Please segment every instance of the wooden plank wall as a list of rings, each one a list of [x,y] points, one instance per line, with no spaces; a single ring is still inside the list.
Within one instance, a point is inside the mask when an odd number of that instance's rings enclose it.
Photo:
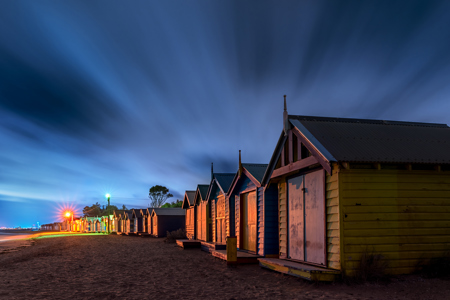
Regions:
[[[231,236],[230,224],[230,220],[231,214],[230,209],[232,204],[231,203],[231,199],[230,197],[226,197],[225,202],[225,219],[226,233],[226,237]],[[233,200],[233,204],[234,206],[234,202]],[[233,209],[233,213],[234,215],[234,211]],[[234,200],[234,197],[233,198]]]
[[[325,178],[326,208],[326,232],[327,254],[327,266],[328,268],[340,270],[341,268],[340,241],[340,228],[339,224],[340,220],[339,207],[339,169],[336,163],[333,167],[331,175],[326,172]]]
[[[387,272],[393,274],[406,274],[414,271],[419,261],[443,256],[450,251],[450,171],[364,170],[348,169],[340,172],[341,209],[343,214],[344,266],[348,274],[352,274],[358,266],[361,255],[366,252],[380,255],[388,264]]]
[[[264,232],[265,234],[264,226],[265,222],[264,213],[264,189],[264,187],[257,188],[257,192],[256,194],[258,207],[257,208],[257,254],[261,256],[264,256],[264,244],[265,246],[264,237]]]
[[[237,240],[237,248],[241,247],[240,246],[240,197],[241,196],[238,195],[234,196],[235,200],[235,233]]]
[[[279,253],[278,226],[278,192],[277,187],[274,183],[264,189],[264,256],[270,255],[272,257],[278,257]]]
[[[200,202],[199,207],[201,207],[201,211],[202,217],[201,222],[202,220],[201,228],[202,232],[201,235],[201,239],[204,241],[209,241],[208,238],[208,231],[209,221],[209,217],[207,213],[208,209],[208,206],[206,201],[201,201],[201,204]]]
[[[236,232],[235,217],[236,217],[235,212],[235,196],[231,196],[226,198],[225,201],[225,210],[226,208],[225,214],[226,212],[225,218],[227,234],[227,236],[236,236]]]
[[[194,212],[195,208],[193,206],[192,208],[186,209],[186,234],[189,239],[194,239],[195,227],[195,214]],[[151,220],[151,218],[148,219]]]
[[[286,185],[286,181],[284,177],[278,184],[278,221],[279,231],[278,229],[279,237],[279,256],[282,260],[287,258],[287,212]]]
[[[212,231],[212,242],[216,242],[216,199],[212,199],[210,201],[211,209],[211,213]]]

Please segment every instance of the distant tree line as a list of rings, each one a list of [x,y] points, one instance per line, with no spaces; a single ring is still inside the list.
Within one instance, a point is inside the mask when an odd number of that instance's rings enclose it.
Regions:
[[[103,208],[98,202],[90,206],[85,206],[83,209],[83,216],[88,217],[99,217],[104,216],[111,215],[113,214],[115,210],[119,210],[118,206],[113,205],[107,206],[103,205]],[[123,210],[127,210],[127,208],[124,204],[121,209]]]
[[[182,201],[178,199],[177,198],[176,202],[169,203],[165,203],[165,204],[160,207],[162,208],[181,208],[182,206],[183,201]]]
[[[150,207],[175,208],[182,207],[183,201],[177,199],[176,202],[166,203],[167,199],[174,196],[169,192],[169,189],[164,186],[159,185],[155,185],[149,189],[149,197],[151,201]],[[103,216],[112,215],[115,210],[119,210],[118,206],[113,205],[107,206],[105,205],[101,206],[98,202],[90,206],[85,206],[83,209],[83,216],[92,217],[99,217]],[[124,204],[121,209],[124,210],[128,210]]]

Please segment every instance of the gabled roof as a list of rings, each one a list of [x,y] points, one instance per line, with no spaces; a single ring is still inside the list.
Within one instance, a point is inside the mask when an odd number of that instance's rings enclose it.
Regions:
[[[307,137],[325,157],[335,161],[356,162],[428,163],[450,163],[450,128],[444,124],[374,120],[360,119],[333,118],[298,116],[289,116],[289,122]]]
[[[189,208],[189,207],[194,205],[195,203],[195,197],[196,191],[186,191],[185,194],[183,201],[182,208],[185,209]]]
[[[209,184],[199,184],[197,188],[199,192],[202,199],[202,200],[206,200],[207,192],[208,192]]]
[[[197,189],[194,198],[194,203],[197,204],[201,201],[205,201],[206,200],[207,192],[209,188],[209,185],[207,184],[199,184],[197,187]]]
[[[124,210],[115,210],[114,213],[113,213],[116,218],[123,214]]]
[[[293,131],[305,141],[305,146],[311,151],[320,156],[319,162],[324,165],[333,162],[356,162],[379,163],[417,163],[450,164],[450,128],[445,124],[408,122],[362,119],[336,118],[288,115],[288,121]],[[282,132],[262,182],[267,183],[275,166],[287,137]]]
[[[167,215],[172,216],[185,215],[185,210],[181,208],[154,208],[152,214],[152,216],[157,215]]]
[[[224,194],[226,194],[230,187],[233,180],[235,174],[233,173],[215,173],[214,176],[215,179]]]
[[[261,183],[264,175],[267,168],[268,164],[249,164],[243,163],[241,164],[243,171],[243,176],[247,176],[257,187],[261,186]],[[230,187],[227,192],[227,195],[231,195],[232,191],[236,185],[240,177],[239,174],[239,170],[238,170],[235,175],[232,182]]]
[[[150,208],[142,209],[141,208],[141,212],[142,216],[147,216],[151,215],[153,208],[149,207]]]
[[[214,173],[210,184],[208,190],[205,200],[209,201],[211,196],[211,193],[214,187],[216,186],[220,189],[223,194],[227,193],[232,183],[235,176],[235,174],[233,173]]]
[[[131,219],[133,214],[132,210],[124,210],[123,215],[123,219]]]
[[[269,164],[248,164],[242,163],[242,167],[248,171],[260,184],[262,180],[268,165]]]
[[[142,213],[142,209],[132,209],[132,213],[135,218],[138,218],[143,216]]]

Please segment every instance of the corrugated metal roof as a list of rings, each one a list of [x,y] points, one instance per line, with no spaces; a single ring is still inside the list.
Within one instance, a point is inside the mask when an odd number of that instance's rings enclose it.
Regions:
[[[295,116],[290,115],[289,120],[294,126],[298,121],[317,140],[313,145],[317,146],[318,151],[322,147],[328,151],[336,161],[351,162],[374,162],[397,163],[450,163],[450,128],[444,124],[422,123],[374,120]]]
[[[213,175],[214,177],[217,181],[220,186],[223,190],[224,193],[227,193],[231,185],[235,175],[234,173],[214,173]]]
[[[185,210],[181,208],[154,208],[153,211],[157,215],[185,215]]]
[[[198,187],[202,200],[206,200],[207,192],[208,192],[209,184],[199,184]]]
[[[196,191],[186,191],[185,193],[189,202],[190,205],[194,205],[195,195]]]
[[[252,164],[242,163],[242,165],[260,184],[262,180],[268,165],[269,164]]]

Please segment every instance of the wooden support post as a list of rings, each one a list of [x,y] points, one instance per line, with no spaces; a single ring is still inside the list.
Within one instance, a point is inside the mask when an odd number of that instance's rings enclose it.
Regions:
[[[435,168],[436,171],[441,172],[441,165],[436,165]]]
[[[408,171],[412,171],[412,164],[407,164],[407,169]]]
[[[227,264],[236,264],[237,262],[237,240],[236,236],[228,236],[227,239],[226,252],[227,250]]]

